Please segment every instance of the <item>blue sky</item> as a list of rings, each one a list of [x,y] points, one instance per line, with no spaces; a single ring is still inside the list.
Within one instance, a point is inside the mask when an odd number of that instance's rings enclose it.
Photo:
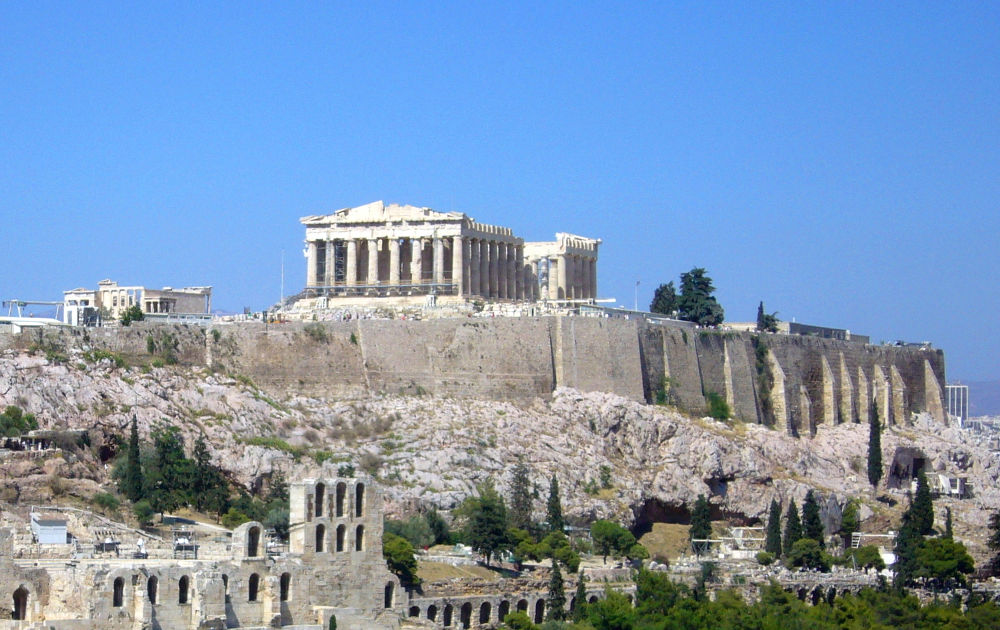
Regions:
[[[730,321],[751,320],[760,299],[783,319],[848,328],[877,340],[929,340],[946,350],[949,379],[1000,379],[998,244],[1000,240],[1000,6],[995,3],[301,3],[37,3],[0,3],[0,230],[5,261],[0,270],[1,298],[61,299],[61,291],[107,278],[150,286],[212,284],[218,309],[261,308],[279,299],[282,250],[289,293],[306,280],[299,217],[380,199],[468,213],[479,220],[509,226],[528,240],[547,240],[561,230],[603,238],[598,290],[630,307],[638,280],[640,305],[648,305],[654,287],[697,265],[708,269]]]

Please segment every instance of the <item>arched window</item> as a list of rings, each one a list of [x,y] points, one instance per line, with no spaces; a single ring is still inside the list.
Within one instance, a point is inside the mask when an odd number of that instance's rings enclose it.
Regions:
[[[150,576],[147,582],[147,593],[148,599],[150,604],[155,605],[157,601],[158,580],[156,576]]]
[[[389,609],[393,607],[394,601],[394,584],[391,582],[387,582],[384,588],[384,608]]]
[[[472,607],[472,603],[466,602],[461,606],[460,611],[460,624],[463,629],[467,629],[471,627]]]
[[[124,579],[121,577],[117,577],[113,583],[113,607],[123,607],[124,591]]]
[[[364,551],[364,525],[359,525],[356,530],[355,545],[355,551]]]
[[[28,590],[23,586],[21,586],[13,592],[13,607],[12,620],[27,620],[28,600]]]
[[[526,599],[522,599],[517,602],[516,607],[517,611],[523,612],[527,613],[528,607],[528,603]]]
[[[279,599],[283,602],[288,601],[290,597],[290,582],[291,578],[290,573],[285,573],[281,574],[279,583],[280,595]]]
[[[430,605],[427,609],[427,619],[430,621],[435,621],[437,616],[438,608],[434,605]]]
[[[339,482],[336,487],[336,517],[344,517],[344,507],[346,492],[346,483],[342,482]]]
[[[335,548],[337,552],[342,552],[344,551],[346,532],[346,526],[342,524],[337,527],[336,532],[336,548]]]
[[[315,516],[319,517],[323,516],[325,492],[325,485],[322,483],[318,483],[315,488]]]
[[[483,602],[480,607],[479,618],[479,624],[487,624],[490,620],[491,608],[491,604],[488,602]]]
[[[189,576],[182,576],[179,581],[178,586],[178,604],[187,604],[189,597]]]
[[[357,484],[355,492],[355,516],[361,518],[364,514],[365,488],[363,484]]]
[[[255,573],[250,575],[248,582],[248,602],[254,602],[258,601],[259,581],[260,579],[258,574]]]
[[[247,536],[247,557],[257,557],[259,552],[260,534],[260,527],[254,526],[249,528]]]
[[[545,603],[544,599],[540,599],[536,601],[535,609],[534,620],[536,624],[541,624],[544,619],[544,615]]]
[[[325,537],[326,533],[324,524],[317,524],[315,531],[315,550],[317,553],[321,553],[325,551]]]
[[[501,601],[498,607],[498,619],[502,621],[510,612],[510,602],[506,600]]]
[[[450,627],[452,623],[453,609],[452,604],[447,604],[444,608],[443,612],[442,621],[442,625],[446,627]]]
[[[420,608],[417,606],[411,606],[409,610],[408,616],[412,618],[415,618],[419,617],[420,612]]]

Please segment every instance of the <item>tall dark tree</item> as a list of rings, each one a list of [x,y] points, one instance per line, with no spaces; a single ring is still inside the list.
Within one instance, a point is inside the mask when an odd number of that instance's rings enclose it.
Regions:
[[[210,511],[220,515],[225,513],[229,506],[229,494],[227,482],[220,469],[213,464],[204,436],[199,436],[195,443],[193,451],[194,463],[194,473],[192,481],[192,501],[197,510]]]
[[[782,545],[783,549],[786,554],[790,551],[795,543],[803,537],[803,532],[798,510],[793,499],[789,504],[786,519],[786,523]]]
[[[139,440],[137,425],[137,419],[134,414],[131,423],[129,442],[126,455],[125,472],[122,487],[123,494],[133,503],[139,501],[143,496],[143,478],[141,466]]]
[[[943,537],[949,539],[953,539],[953,531],[952,512],[950,507],[946,507],[946,512],[945,531]]]
[[[703,495],[699,494],[691,514],[691,523],[689,533],[689,539],[692,544],[692,549],[700,553],[701,547],[696,545],[695,540],[703,540],[710,539],[712,534],[710,505],[708,499]]]
[[[761,300],[758,307],[757,313],[756,330],[759,332],[778,332],[778,323],[777,312],[773,313],[765,313],[763,303]]]
[[[564,581],[559,567],[559,563],[553,560],[548,592],[546,600],[547,621],[563,621],[566,616],[565,605],[566,607],[566,599],[564,589]]]
[[[154,456],[152,470],[147,478],[149,488],[148,497],[155,512],[162,514],[189,503],[193,471],[192,462],[185,457],[181,435],[177,427],[170,426],[159,430],[154,435]]]
[[[1000,551],[1000,510],[999,510],[991,515],[988,523],[988,527],[990,534],[987,543],[990,549],[996,551]]]
[[[511,547],[511,540],[507,532],[507,512],[503,499],[497,492],[491,483],[484,483],[478,487],[479,496],[468,499],[465,510],[470,516],[466,538],[469,545],[484,556],[488,567],[493,556]]]
[[[841,527],[839,533],[843,539],[845,548],[849,547],[854,532],[858,531],[860,524],[860,516],[857,501],[852,499],[847,502],[842,512]]]
[[[870,406],[869,420],[870,430],[867,459],[867,474],[869,482],[872,486],[877,488],[883,474],[883,468],[881,446],[881,425],[879,420],[877,399],[873,399]]]
[[[922,469],[918,473],[918,480],[917,489],[912,503],[910,507],[913,523],[919,533],[924,536],[929,535],[933,533],[934,515],[933,504],[926,476]]]
[[[825,547],[824,538],[824,530],[820,514],[820,509],[812,489],[810,489],[806,495],[802,510],[802,517],[803,537],[812,539],[819,543],[821,549]]]
[[[587,603],[586,582],[586,578],[581,570],[578,578],[574,596],[575,602],[573,608],[572,621],[579,622],[583,620],[585,616]]]
[[[666,315],[669,317],[675,316],[677,309],[677,301],[678,299],[673,280],[665,284],[662,284],[655,290],[653,299],[650,305],[650,312]]]
[[[518,463],[514,466],[511,485],[510,508],[509,512],[510,526],[518,529],[531,530],[532,502],[530,479],[530,469],[523,459],[519,459]]]
[[[677,304],[680,319],[693,322],[703,326],[714,326],[720,324],[724,321],[724,310],[713,295],[715,288],[705,269],[696,267],[687,272],[681,274],[680,293]]]
[[[897,588],[901,588],[912,582],[917,570],[917,555],[923,539],[915,522],[912,513],[912,505],[903,513],[903,521],[896,538],[894,552],[896,559],[893,567],[895,574],[893,582]]]
[[[547,502],[547,519],[550,531],[556,531],[563,532],[565,524],[563,517],[558,480],[554,474],[550,481],[549,495]]]
[[[770,507],[766,533],[765,550],[771,553],[776,557],[780,557],[782,553],[781,528],[781,504],[773,498]]]

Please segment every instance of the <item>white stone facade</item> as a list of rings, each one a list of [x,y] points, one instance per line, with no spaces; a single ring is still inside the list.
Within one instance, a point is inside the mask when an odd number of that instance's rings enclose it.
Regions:
[[[554,243],[527,243],[509,228],[481,223],[460,212],[441,213],[427,208],[376,202],[357,207],[341,209],[329,215],[311,215],[299,220],[306,226],[307,296],[324,296],[334,301],[361,303],[375,298],[404,303],[422,303],[429,294],[452,303],[471,299],[509,301],[564,300],[589,300],[597,297],[596,266],[599,240],[559,233]]]
[[[93,324],[97,313],[102,313],[105,319],[119,319],[127,309],[135,305],[139,305],[144,314],[207,314],[211,312],[211,295],[212,287],[207,286],[176,288],[148,289],[142,286],[123,286],[112,280],[106,279],[99,282],[97,291],[80,288],[64,292],[64,323],[75,325]]]

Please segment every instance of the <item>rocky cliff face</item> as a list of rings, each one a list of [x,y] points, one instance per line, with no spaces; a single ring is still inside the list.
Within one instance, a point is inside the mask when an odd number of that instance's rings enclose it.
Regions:
[[[885,502],[905,501],[901,492],[876,502],[864,474],[868,426],[854,423],[818,425],[815,436],[796,438],[761,425],[693,419],[666,407],[645,405],[616,395],[558,388],[552,396],[509,402],[423,395],[385,395],[337,399],[263,392],[247,379],[222,375],[200,367],[118,367],[113,358],[98,358],[81,348],[58,357],[8,350],[0,356],[0,405],[17,405],[37,415],[43,429],[88,429],[91,446],[57,458],[0,457],[5,486],[18,488],[4,497],[23,502],[53,500],[53,478],[78,479],[67,492],[85,497],[110,483],[105,463],[112,460],[134,414],[144,436],[166,422],[180,427],[190,445],[199,434],[208,437],[217,461],[249,489],[262,483],[276,469],[290,476],[317,474],[320,468],[349,463],[378,477],[385,487],[387,509],[396,515],[429,503],[448,510],[474,491],[476,483],[492,478],[505,493],[518,456],[531,465],[541,513],[550,475],[559,476],[565,513],[581,520],[609,517],[642,526],[653,521],[686,522],[689,506],[699,494],[710,495],[717,514],[750,524],[764,518],[771,498],[800,501],[811,487],[825,497],[824,514],[830,527],[839,525],[840,508],[849,496],[863,496],[868,507],[862,513],[878,526],[885,526],[894,509]],[[918,416],[912,425],[889,427],[883,435],[883,456],[888,473],[898,450],[917,449],[933,470],[968,477],[975,499],[938,501],[953,507],[960,534],[981,535],[990,511],[1000,507],[1000,461],[969,435]],[[598,484],[602,465],[611,469],[611,488],[588,494],[590,480]],[[284,441],[271,448],[254,444],[253,437],[276,437]]]

